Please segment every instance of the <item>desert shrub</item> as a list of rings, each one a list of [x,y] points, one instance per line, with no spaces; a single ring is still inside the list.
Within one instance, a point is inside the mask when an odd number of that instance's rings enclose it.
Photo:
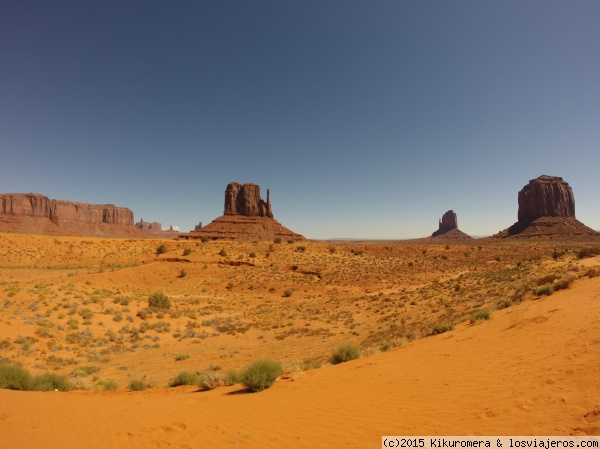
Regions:
[[[600,273],[596,269],[592,268],[588,270],[584,275],[588,277],[589,278],[597,277]]]
[[[274,241],[275,244],[281,244],[282,240],[282,239],[278,237],[279,238],[275,238]]]
[[[258,392],[270,387],[275,381],[282,371],[282,367],[281,363],[270,360],[259,360],[254,362],[243,371],[242,376],[242,383],[253,391]]]
[[[118,388],[118,384],[116,382],[106,378],[102,378],[98,380],[96,385],[98,390],[103,391],[110,391],[115,390]]]
[[[537,280],[537,285],[540,286],[554,282],[558,277],[556,274],[549,274]]]
[[[190,357],[189,356],[188,354],[178,354],[175,356],[175,360],[177,361],[181,361],[186,360]]]
[[[305,252],[306,248],[305,246],[298,246],[296,249],[296,251],[301,252]]]
[[[578,258],[580,259],[593,257],[599,255],[600,255],[600,247],[593,247],[589,248],[585,248],[579,251],[577,255]]]
[[[508,299],[503,299],[505,300],[501,300],[497,306],[497,307],[499,310],[507,308],[513,305],[513,303],[512,301]]]
[[[164,254],[169,250],[167,248],[163,243],[156,248],[156,253],[157,255]]]
[[[31,375],[23,368],[19,366],[0,363],[0,388],[4,389],[19,390],[28,390],[31,382]]]
[[[31,381],[30,389],[36,391],[71,391],[71,386],[68,380],[65,376],[54,373],[45,373],[38,376],[34,376]]]
[[[242,382],[242,373],[239,372],[234,370],[232,370],[225,373],[224,379],[225,385],[234,385],[239,383]]]
[[[360,349],[357,345],[353,344],[345,344],[338,347],[334,352],[328,361],[333,365],[360,358]]]
[[[288,297],[292,296],[293,292],[293,290],[289,289],[288,289],[284,291],[283,296],[284,297]]]
[[[169,387],[175,387],[185,385],[197,385],[199,382],[199,376],[195,373],[188,372],[186,371],[182,371],[169,383]]]
[[[169,297],[162,293],[152,293],[148,299],[148,303],[150,307],[161,309],[170,309],[170,302]]]
[[[249,258],[256,258],[256,253],[254,252],[252,252],[249,254]]]
[[[333,246],[330,246],[329,248],[329,252],[330,254],[334,254],[336,250],[337,249]]]
[[[227,256],[227,253],[225,249],[221,249],[221,251],[219,253],[220,256],[225,257]]]
[[[41,375],[33,376],[23,368],[19,366],[0,363],[0,388],[25,391],[29,390],[36,391],[52,391],[56,390],[63,391],[69,391],[71,388],[69,381],[65,376],[53,373],[45,373]]]
[[[484,321],[489,320],[491,315],[490,311],[487,309],[483,309],[477,311],[472,314],[470,321],[471,324],[473,324]]]
[[[437,323],[432,326],[432,334],[434,335],[444,333],[446,332],[454,329],[454,325],[452,324],[447,324]]]
[[[182,255],[185,256],[187,256],[191,254],[192,250],[191,248],[185,248],[183,251]]]
[[[567,289],[569,288],[572,281],[572,279],[570,278],[564,278],[557,280],[553,285],[554,292],[555,291]]]
[[[536,290],[536,295],[540,296],[544,295],[549,296],[553,294],[554,292],[554,288],[552,284],[547,284],[543,285],[537,289]]]
[[[131,381],[128,387],[129,391],[143,391],[148,387],[146,383],[140,380],[136,379]]]
[[[180,278],[182,278],[186,276],[187,276],[187,271],[185,269],[181,269],[179,275]]]
[[[219,386],[226,385],[225,376],[221,373],[216,372],[212,371],[214,372],[209,372],[205,373],[200,376],[197,384],[200,389],[205,391],[207,390],[211,390]]]

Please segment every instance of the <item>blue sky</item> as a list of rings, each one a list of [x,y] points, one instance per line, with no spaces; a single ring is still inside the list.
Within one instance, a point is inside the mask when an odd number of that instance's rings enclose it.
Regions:
[[[310,238],[409,238],[430,235],[443,213],[452,208],[458,215],[460,229],[472,235],[490,235],[512,225],[517,219],[517,192],[530,180],[542,174],[562,176],[575,191],[577,219],[600,230],[600,50],[600,2],[594,1],[302,1],[10,1],[0,0],[0,192],[39,192],[52,198],[94,203],[111,203],[132,209],[136,217],[189,230],[200,220],[205,224],[222,214],[225,187],[230,181],[259,183],[264,198],[269,187],[276,219],[289,228]]]

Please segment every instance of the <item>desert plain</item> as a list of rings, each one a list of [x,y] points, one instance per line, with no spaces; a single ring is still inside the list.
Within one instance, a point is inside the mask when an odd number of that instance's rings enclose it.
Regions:
[[[462,242],[342,241],[203,241],[78,237],[0,233],[0,358],[2,363],[21,366],[33,375],[50,372],[66,376],[72,391],[0,391],[0,434],[3,448],[222,448],[226,447],[271,448],[381,447],[381,435],[600,435],[600,242],[580,240],[476,239]],[[223,380],[261,358],[281,362],[284,372],[271,387],[255,394],[240,383],[216,382],[207,389],[193,385],[171,386],[182,371],[198,377]],[[360,358],[335,365],[329,363],[332,353],[344,343],[360,347]],[[157,293],[168,296],[170,308],[151,309],[147,299]],[[134,381],[147,387],[142,392],[132,388]]]

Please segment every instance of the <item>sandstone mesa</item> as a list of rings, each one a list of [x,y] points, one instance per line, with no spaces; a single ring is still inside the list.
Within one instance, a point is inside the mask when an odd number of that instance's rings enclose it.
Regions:
[[[155,223],[152,228],[134,225],[134,214],[130,209],[109,204],[92,204],[52,199],[40,194],[32,193],[25,194],[19,193],[0,194],[0,232],[37,233],[59,235],[94,235],[104,237],[171,237],[175,231],[165,234],[162,230],[158,232],[161,224]]]
[[[499,238],[515,237],[576,238],[598,237],[600,234],[582,223],[575,218],[575,201],[572,189],[561,177],[542,175],[531,181],[518,192],[518,221],[510,227],[493,236]]]

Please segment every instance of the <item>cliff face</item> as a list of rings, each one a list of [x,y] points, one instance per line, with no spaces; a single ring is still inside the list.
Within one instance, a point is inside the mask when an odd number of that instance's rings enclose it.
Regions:
[[[519,203],[518,218],[518,222],[529,222],[541,217],[568,217],[575,218],[575,203],[573,191],[567,182],[563,181],[562,177],[556,177],[544,175],[530,181],[518,194],[518,205]]]
[[[253,184],[240,184],[233,182],[228,184],[225,193],[224,215],[232,215],[255,216],[273,218],[270,200],[270,194],[267,189],[267,202],[263,201],[260,197],[260,186]]]
[[[31,193],[27,194],[0,194],[0,214],[21,217],[46,218],[60,227],[77,223],[88,224],[113,224],[133,226],[134,222],[133,212],[127,208],[117,207],[113,205],[97,205],[50,199],[43,195]]]

